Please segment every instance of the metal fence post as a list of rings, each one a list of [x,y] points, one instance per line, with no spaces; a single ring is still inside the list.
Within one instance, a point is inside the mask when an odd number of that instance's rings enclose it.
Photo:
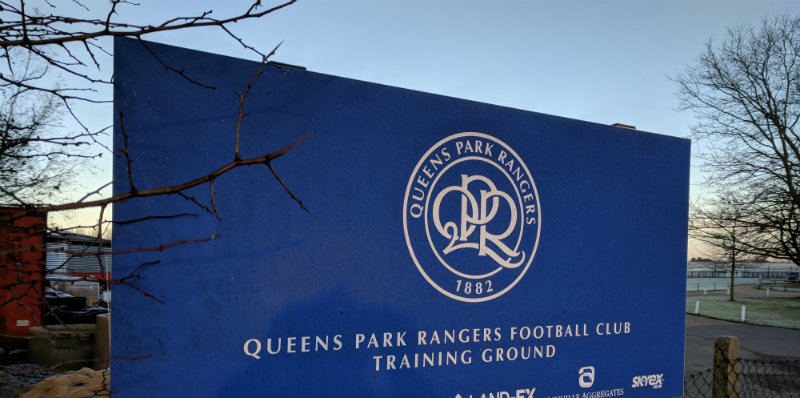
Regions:
[[[721,336],[716,338],[714,349],[714,360],[713,379],[712,398],[738,398],[740,390],[739,375],[740,371],[739,356],[739,344],[738,339],[734,336]]]

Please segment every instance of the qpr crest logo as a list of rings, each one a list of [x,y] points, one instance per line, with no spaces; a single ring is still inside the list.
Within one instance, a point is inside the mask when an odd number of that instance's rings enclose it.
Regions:
[[[465,132],[452,135],[436,143],[421,157],[412,174],[405,191],[403,220],[406,240],[412,258],[423,277],[442,294],[457,300],[468,302],[483,302],[499,297],[514,287],[529,269],[538,245],[541,223],[538,193],[532,175],[518,154],[502,141],[483,133]]]

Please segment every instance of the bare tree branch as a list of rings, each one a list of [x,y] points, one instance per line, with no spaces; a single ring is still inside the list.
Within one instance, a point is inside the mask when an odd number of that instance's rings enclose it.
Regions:
[[[164,215],[150,214],[130,220],[107,220],[114,204],[137,199],[176,195],[199,207],[222,222],[216,190],[222,187],[217,181],[241,167],[266,165],[273,176],[294,201],[304,210],[309,211],[270,164],[315,133],[309,133],[289,145],[259,156],[241,157],[240,138],[247,133],[243,126],[247,97],[264,71],[264,66],[279,48],[280,44],[265,54],[232,31],[231,24],[258,19],[293,4],[297,0],[291,0],[267,9],[259,0],[253,0],[237,14],[219,18],[210,9],[186,16],[166,17],[156,24],[146,25],[123,21],[124,8],[138,4],[122,0],[112,0],[88,17],[60,15],[58,11],[62,4],[46,1],[45,13],[31,12],[28,2],[13,3],[0,1],[0,68],[0,120],[0,203],[13,204],[13,209],[0,211],[0,227],[7,229],[26,216],[92,208],[97,208],[99,213],[90,233],[92,242],[78,249],[71,246],[57,247],[49,243],[25,243],[26,239],[42,231],[0,238],[0,255],[15,261],[0,266],[18,273],[19,280],[2,287],[13,290],[7,301],[21,301],[29,296],[43,299],[46,277],[26,268],[32,264],[19,260],[22,253],[64,253],[66,258],[58,265],[49,265],[49,272],[68,271],[70,260],[95,257],[105,288],[113,285],[126,286],[159,303],[165,302],[136,284],[142,273],[159,261],[143,263],[123,278],[111,279],[108,275],[110,265],[104,256],[164,251],[183,245],[204,243],[219,238],[218,234],[196,239],[184,238],[168,243],[143,244],[139,247],[113,247],[104,238],[113,227],[154,220],[177,220],[204,215],[185,212]],[[134,165],[140,157],[129,144],[135,144],[139,132],[126,126],[123,112],[116,114],[123,147],[114,152],[102,142],[109,127],[94,128],[79,111],[86,105],[102,105],[110,102],[105,96],[112,83],[111,73],[104,69],[111,52],[106,43],[97,39],[123,36],[138,39],[153,59],[167,71],[178,75],[188,83],[211,89],[215,88],[194,78],[192,71],[166,61],[144,39],[147,35],[202,27],[213,28],[245,49],[259,55],[261,62],[241,93],[237,93],[238,109],[235,131],[224,132],[229,138],[232,133],[233,160],[194,178],[154,187],[136,186]],[[112,196],[105,193],[112,181],[84,194],[77,200],[64,201],[51,195],[70,183],[69,178],[57,179],[58,172],[70,177],[74,166],[82,160],[99,158],[104,152],[124,157],[125,170],[120,170],[120,175],[127,174],[128,182]],[[208,183],[209,198],[191,196],[190,190]],[[59,123],[62,115],[75,121],[73,131],[68,131]],[[89,15],[93,9],[78,0],[72,0],[72,4]],[[45,301],[44,311],[52,313],[52,309]],[[58,231],[62,233],[79,228],[75,226]],[[34,317],[35,308],[25,303]],[[63,88],[57,81],[71,82]]]

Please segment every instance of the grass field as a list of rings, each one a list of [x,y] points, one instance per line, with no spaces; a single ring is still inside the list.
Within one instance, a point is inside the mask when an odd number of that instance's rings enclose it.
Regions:
[[[728,297],[722,296],[694,296],[687,297],[686,312],[690,314],[695,314],[695,305],[699,300],[699,315],[721,319],[741,322],[742,305],[745,305],[745,322],[750,324],[774,326],[800,329],[800,299],[796,298],[768,297],[752,297],[740,298],[733,302],[728,301]]]

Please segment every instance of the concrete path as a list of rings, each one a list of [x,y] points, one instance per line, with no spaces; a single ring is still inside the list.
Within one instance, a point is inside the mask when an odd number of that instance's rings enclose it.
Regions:
[[[686,319],[686,341],[685,374],[690,374],[694,372],[711,368],[713,364],[713,351],[715,338],[719,336],[736,336],[740,343],[740,354],[742,358],[763,360],[772,359],[800,359],[800,330],[765,326],[755,326],[701,317],[687,314]]]

